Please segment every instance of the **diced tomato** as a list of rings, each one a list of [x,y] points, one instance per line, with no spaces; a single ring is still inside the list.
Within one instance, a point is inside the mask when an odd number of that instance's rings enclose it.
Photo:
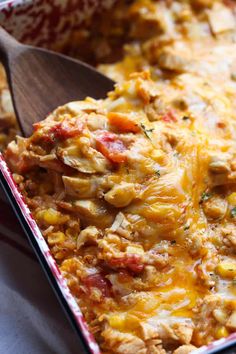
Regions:
[[[109,260],[109,266],[119,268],[126,268],[135,273],[139,273],[143,271],[144,266],[139,255],[134,254],[130,254],[119,258],[113,258]]]
[[[90,275],[83,279],[83,282],[84,284],[88,289],[90,291],[93,289],[91,288],[96,288],[100,290],[102,294],[103,297],[109,297],[110,295],[110,284],[108,280],[102,275],[99,273],[94,274]]]
[[[108,112],[108,117],[110,124],[116,127],[119,131],[124,132],[130,132],[137,133],[140,131],[140,127],[128,114],[115,112],[110,112],[109,114]]]
[[[39,122],[37,122],[33,124],[33,128],[35,132],[36,131],[42,127],[42,124]]]
[[[168,122],[177,122],[177,119],[173,111],[171,110],[169,110],[162,118],[163,121]]]
[[[217,127],[222,129],[226,127],[226,123],[224,122],[218,122],[216,123]]]
[[[42,135],[40,132],[40,135],[36,135],[36,138],[33,134],[32,139],[32,140],[37,142],[40,141],[40,142],[52,144],[54,142],[55,138],[54,139],[54,134],[48,132],[44,133],[43,131]]]
[[[51,127],[47,130],[43,131],[41,139],[46,142],[51,142],[51,143],[56,139],[63,140],[74,137],[82,133],[82,132],[84,128],[84,121],[80,118],[82,117],[76,117],[72,118],[66,118],[64,119],[60,122]],[[41,128],[43,128],[42,122],[38,122],[33,125],[35,131],[36,131]]]
[[[65,139],[77,136],[78,135],[83,131],[84,127],[84,122],[80,119],[82,118],[72,118],[70,119],[65,119],[63,120],[58,124],[51,128],[51,133],[53,133],[55,138],[64,140]]]
[[[96,139],[96,144],[98,151],[99,151],[108,159],[113,162],[117,163],[121,163],[126,161],[126,157],[125,152],[127,149],[123,142],[119,139],[118,135],[105,131],[99,134]]]

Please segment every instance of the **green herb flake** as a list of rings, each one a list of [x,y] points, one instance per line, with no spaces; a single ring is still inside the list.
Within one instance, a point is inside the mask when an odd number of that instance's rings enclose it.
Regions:
[[[158,178],[159,177],[161,176],[160,171],[161,170],[158,170],[155,172]]]
[[[184,227],[184,231],[189,230],[190,229],[190,225],[186,224]]]
[[[208,200],[211,196],[211,194],[207,192],[203,192],[201,196],[200,203],[204,203],[203,202]]]
[[[151,140],[149,134],[147,133],[150,133],[154,131],[154,128],[147,129],[143,123],[140,124],[142,125],[140,125],[146,137]]]
[[[232,209],[231,210],[230,214],[232,218],[235,218],[236,216],[236,207],[235,207]]]

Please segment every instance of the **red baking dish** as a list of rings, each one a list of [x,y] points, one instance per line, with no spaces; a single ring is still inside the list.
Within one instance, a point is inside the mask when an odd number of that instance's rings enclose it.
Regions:
[[[15,1],[3,1],[0,5],[0,25],[2,25],[17,38],[24,42],[54,49],[60,47],[61,43],[66,42],[73,30],[81,26],[84,20],[101,9],[111,7],[115,0],[84,0],[62,0],[58,1],[54,0],[17,0]],[[55,261],[50,252],[46,242],[41,233],[13,179],[1,152],[0,155],[0,183],[8,198],[21,224],[23,229],[41,264],[62,306],[79,338],[79,342],[78,353],[91,353],[96,354],[100,353],[98,345],[89,331],[79,307],[68,288],[66,282],[57,266]],[[236,354],[236,332],[228,337],[216,341],[193,352],[197,354],[206,354],[221,353]]]

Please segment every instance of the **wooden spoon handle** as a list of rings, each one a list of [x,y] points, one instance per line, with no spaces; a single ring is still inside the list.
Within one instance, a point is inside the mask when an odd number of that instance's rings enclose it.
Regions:
[[[1,26],[0,28],[0,61],[5,65],[9,58],[9,56],[16,47],[20,45],[18,41],[4,30]]]

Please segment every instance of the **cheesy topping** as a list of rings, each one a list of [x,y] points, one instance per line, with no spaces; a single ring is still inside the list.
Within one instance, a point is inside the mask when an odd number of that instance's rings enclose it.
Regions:
[[[130,21],[128,36],[131,41],[126,48],[127,53],[119,63],[100,65],[99,69],[119,82],[103,101],[88,98],[83,101],[69,103],[57,109],[43,121],[35,124],[33,136],[26,138],[19,137],[8,145],[5,156],[43,234],[73,294],[78,302],[91,329],[99,343],[103,353],[144,354],[186,354],[203,345],[228,335],[236,329],[236,224],[236,84],[235,9],[233,1],[159,1],[143,0],[119,5],[112,16],[123,13]],[[117,11],[125,6],[126,11]]]

